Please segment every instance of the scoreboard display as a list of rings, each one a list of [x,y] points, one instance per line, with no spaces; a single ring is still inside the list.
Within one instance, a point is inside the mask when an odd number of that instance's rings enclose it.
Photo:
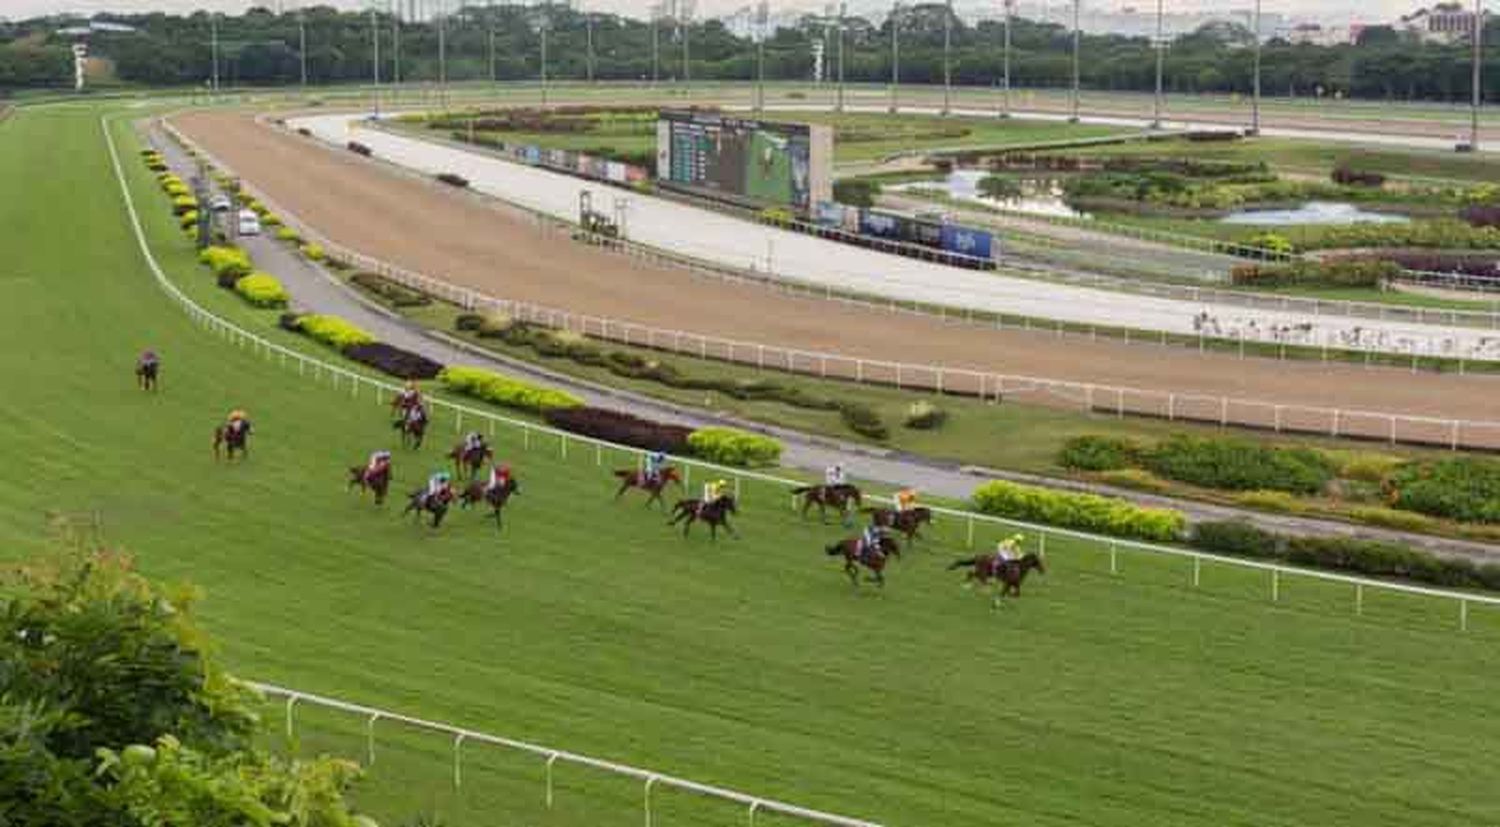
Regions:
[[[658,180],[672,186],[751,205],[783,205],[804,213],[810,212],[818,202],[831,200],[832,130],[827,126],[767,122],[729,117],[717,112],[663,111],[658,122]]]

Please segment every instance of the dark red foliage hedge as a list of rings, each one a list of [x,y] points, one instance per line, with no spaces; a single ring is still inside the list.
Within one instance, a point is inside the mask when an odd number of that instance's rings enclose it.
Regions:
[[[586,436],[648,450],[656,450],[679,455],[688,453],[687,440],[693,429],[648,420],[622,412],[602,408],[583,407],[547,411],[545,415],[548,422],[555,427]]]
[[[348,346],[343,351],[344,355],[353,360],[373,367],[389,375],[405,379],[433,379],[443,370],[443,365],[424,356],[384,343],[377,342],[368,344]]]
[[[461,188],[466,187],[470,184],[467,179],[454,173],[443,172],[436,175],[436,179],[444,183]]]

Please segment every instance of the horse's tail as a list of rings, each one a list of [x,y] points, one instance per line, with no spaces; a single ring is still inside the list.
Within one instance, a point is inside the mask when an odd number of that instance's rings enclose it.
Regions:
[[[633,478],[637,472],[632,469],[625,469],[623,470],[616,470],[612,472],[614,476],[619,479],[624,480]]]
[[[981,560],[980,556],[956,560],[947,567],[947,570],[953,570],[967,567],[971,567],[977,564]]]
[[[844,548],[845,544],[844,542],[838,542],[826,547],[825,551],[827,556],[835,556],[845,554]]]
[[[802,495],[814,490],[819,486],[813,485],[807,485],[793,488],[790,492],[794,495]]]

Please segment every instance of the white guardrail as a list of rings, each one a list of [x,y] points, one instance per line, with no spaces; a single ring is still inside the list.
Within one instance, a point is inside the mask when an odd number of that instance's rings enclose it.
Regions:
[[[1000,402],[1018,396],[1056,407],[1077,407],[1088,413],[1098,412],[1269,430],[1444,447],[1500,450],[1500,421],[1472,420],[1280,403],[1264,400],[1167,391],[920,364],[869,359],[655,327],[490,296],[381,261],[338,244],[243,180],[240,185],[297,229],[304,238],[318,242],[330,256],[472,311],[491,311],[534,324],[577,332],[587,336],[696,357],[848,381],[971,396]],[[698,265],[614,239],[594,238],[628,256],[701,273]],[[821,290],[800,292],[787,283],[756,280],[757,284],[797,295],[862,304]],[[580,229],[515,206],[544,230],[582,234]],[[211,156],[164,119],[160,125],[172,138],[207,159]],[[216,158],[212,164],[228,176],[234,171]],[[734,278],[717,269],[714,277]],[[1200,351],[1208,345],[1199,338]]]
[[[1353,586],[1355,614],[1363,614],[1365,589],[1450,600],[1458,605],[1458,629],[1468,631],[1470,604],[1500,607],[1500,598],[1362,578],[1085,533],[936,506],[932,512],[966,524],[966,545],[973,548],[976,525],[991,525],[1028,531],[1038,553],[1045,554],[1049,538],[1081,541],[1108,548],[1110,573],[1119,574],[1119,553],[1133,551],[1192,560],[1191,585],[1200,586],[1202,563],[1207,562],[1269,573],[1271,601],[1279,601],[1281,577],[1299,577]],[[100,121],[134,236],[157,285],[197,323],[235,343],[282,363],[294,362],[303,377],[311,370],[315,381],[327,375],[336,390],[342,381],[349,385],[351,398],[357,398],[361,387],[368,387],[381,406],[399,387],[320,360],[275,343],[219,317],[195,302],[165,275],[148,244],[106,117]],[[288,727],[291,707],[301,700],[454,733],[456,750],[464,740],[484,741],[569,761],[646,780],[648,823],[651,785],[660,784],[745,803],[752,817],[756,809],[771,810],[829,824],[879,827],[872,823],[821,813],[640,769],[512,740],[471,732],[277,687],[261,686],[261,690],[288,697]],[[640,458],[644,451],[518,420],[441,399],[432,399],[433,408],[451,410],[456,431],[461,431],[465,415],[488,423],[492,434],[497,424],[519,429],[528,442],[533,433],[557,438],[561,457],[567,459],[570,442],[593,447],[598,464],[605,448]],[[682,458],[674,458],[687,469],[696,466],[733,479],[737,497],[745,479],[785,489],[804,484],[794,480]],[[890,502],[890,498],[872,497],[875,501]]]

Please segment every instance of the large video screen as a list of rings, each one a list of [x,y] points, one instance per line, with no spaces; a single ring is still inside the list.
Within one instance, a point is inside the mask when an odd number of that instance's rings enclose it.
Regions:
[[[815,173],[814,128],[804,124],[773,123],[727,117],[716,113],[690,112],[662,112],[659,128],[659,156],[665,156],[666,164],[658,164],[658,177],[673,184],[761,203],[783,204],[807,212],[817,200]]]

